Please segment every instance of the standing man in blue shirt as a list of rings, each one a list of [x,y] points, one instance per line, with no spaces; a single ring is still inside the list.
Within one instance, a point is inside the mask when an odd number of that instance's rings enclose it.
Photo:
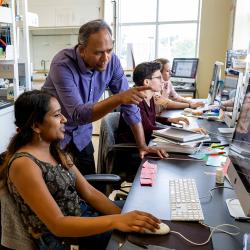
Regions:
[[[52,61],[49,74],[43,87],[43,89],[55,95],[60,103],[62,109],[62,113],[67,119],[65,137],[61,145],[71,153],[75,164],[83,175],[95,173],[94,152],[92,141],[92,122],[98,120],[111,111],[116,107],[120,105],[124,115],[124,119],[131,127],[137,143],[141,157],[148,153],[156,153],[161,157],[167,156],[163,150],[147,147],[141,122],[140,112],[137,106],[145,97],[142,91],[149,87],[140,87],[129,89],[128,83],[118,57],[112,52],[113,48],[112,35],[110,27],[102,20],[94,20],[83,25],[79,30],[78,43],[74,48],[65,49],[56,54]],[[98,102],[107,87],[109,88],[114,95],[102,101]]]

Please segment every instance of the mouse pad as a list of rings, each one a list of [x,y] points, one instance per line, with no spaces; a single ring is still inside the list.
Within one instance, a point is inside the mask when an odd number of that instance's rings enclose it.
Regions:
[[[188,242],[175,233],[170,233],[166,235],[141,234],[129,234],[127,240],[135,244],[144,246],[149,245],[156,245],[166,247],[172,249],[181,250],[185,249],[186,250],[192,249],[207,250],[213,250],[212,239],[206,245],[200,246],[196,246]],[[194,242],[199,243],[205,242],[208,238],[210,234],[210,229],[196,222],[174,222],[161,220],[169,226],[171,230],[179,232],[183,235],[190,240]]]

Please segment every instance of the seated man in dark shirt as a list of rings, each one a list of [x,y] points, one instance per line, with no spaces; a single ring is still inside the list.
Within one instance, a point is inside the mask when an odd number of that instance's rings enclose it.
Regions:
[[[152,88],[143,92],[147,97],[141,102],[139,104],[143,128],[144,130],[146,143],[148,144],[151,138],[153,130],[162,129],[162,127],[156,124],[156,121],[161,123],[170,125],[170,123],[185,123],[189,124],[188,118],[182,117],[172,118],[158,117],[156,116],[154,100],[153,97],[155,93],[161,91],[163,85],[163,81],[162,76],[160,71],[161,69],[161,64],[158,62],[152,61],[154,62],[145,62],[138,65],[135,69],[133,73],[133,80],[136,86],[148,86]],[[121,113],[119,124],[117,140],[118,140],[118,143],[127,142],[135,142],[133,134],[130,128],[124,120],[123,118],[123,114]]]

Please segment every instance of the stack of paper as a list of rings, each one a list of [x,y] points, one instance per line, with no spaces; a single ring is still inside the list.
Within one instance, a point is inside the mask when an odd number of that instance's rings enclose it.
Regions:
[[[140,182],[142,186],[151,186],[155,183],[157,170],[157,165],[155,164],[150,163],[147,161],[143,164],[140,177]]]
[[[154,146],[159,147],[165,150],[169,153],[174,152],[186,154],[194,154],[199,148],[200,143],[194,142],[187,143],[184,145],[174,143],[167,141],[164,139],[157,137],[158,138],[154,138],[150,143],[149,146]]]

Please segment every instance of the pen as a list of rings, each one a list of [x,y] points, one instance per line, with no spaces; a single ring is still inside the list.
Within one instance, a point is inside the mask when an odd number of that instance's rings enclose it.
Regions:
[[[224,155],[226,153],[224,152],[220,152],[216,153],[209,154],[207,155],[211,156]]]
[[[236,222],[237,221],[244,222],[250,222],[250,217],[235,217]]]

